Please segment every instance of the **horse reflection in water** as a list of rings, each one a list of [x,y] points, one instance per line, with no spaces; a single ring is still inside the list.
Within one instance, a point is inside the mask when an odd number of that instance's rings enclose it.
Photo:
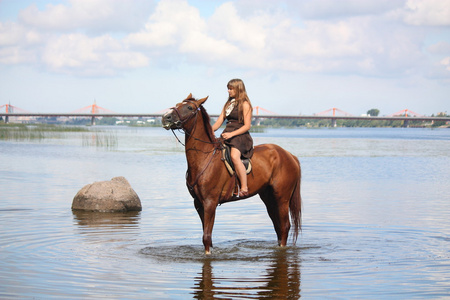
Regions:
[[[196,101],[190,94],[187,98],[168,111],[162,118],[163,127],[167,129],[182,129],[185,133],[185,149],[188,166],[186,181],[190,193],[194,199],[194,204],[203,225],[203,242],[206,254],[210,254],[212,243],[212,232],[215,218],[216,208],[219,204],[239,200],[233,197],[233,192],[236,188],[237,178],[229,174],[222,160],[221,151],[224,142],[214,136],[209,116],[203,106],[208,97]],[[273,223],[280,247],[286,246],[289,233],[291,226],[290,217],[293,223],[294,234],[293,239],[295,244],[301,225],[301,202],[300,187],[301,173],[300,164],[297,157],[273,143],[255,146],[252,161],[252,173],[248,175],[249,197],[258,194],[266,205],[267,211]]]
[[[267,268],[267,274],[257,278],[242,277],[235,272],[228,278],[224,276],[215,276],[212,264],[215,260],[205,259],[204,261],[202,271],[199,275],[193,288],[194,299],[235,299],[239,298],[254,299],[260,299],[264,298],[273,299],[299,299],[301,290],[301,280],[300,263],[296,254],[290,256],[286,252],[282,253],[277,253]],[[260,283],[256,287],[255,283]]]

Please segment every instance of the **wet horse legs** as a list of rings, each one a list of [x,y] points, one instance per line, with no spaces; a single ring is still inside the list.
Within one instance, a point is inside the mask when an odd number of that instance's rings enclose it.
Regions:
[[[278,241],[278,245],[282,247],[286,246],[290,228],[289,211],[289,201],[284,202],[280,199],[277,199],[271,187],[268,187],[265,191],[260,193],[260,196],[266,206],[267,211],[273,223],[277,236]]]
[[[203,242],[205,250],[205,254],[210,254],[212,245],[212,232],[214,224],[215,219],[216,207],[213,203],[207,202],[206,204],[202,204],[199,200],[195,199],[194,202],[196,208],[202,222],[203,228]]]

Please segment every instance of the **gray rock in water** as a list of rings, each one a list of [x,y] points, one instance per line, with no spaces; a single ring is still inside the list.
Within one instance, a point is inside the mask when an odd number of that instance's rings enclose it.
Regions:
[[[138,211],[142,210],[141,202],[138,196],[124,177],[115,177],[110,181],[94,182],[83,187],[75,196],[72,203],[72,210],[96,211],[101,212],[115,212]]]

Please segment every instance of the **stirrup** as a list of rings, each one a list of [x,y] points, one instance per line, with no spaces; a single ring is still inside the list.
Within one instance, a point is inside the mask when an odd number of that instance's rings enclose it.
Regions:
[[[237,187],[238,190],[236,195],[236,193],[233,193],[233,197],[236,198],[240,198],[247,197],[249,194],[248,190],[246,191],[241,190],[239,184]]]

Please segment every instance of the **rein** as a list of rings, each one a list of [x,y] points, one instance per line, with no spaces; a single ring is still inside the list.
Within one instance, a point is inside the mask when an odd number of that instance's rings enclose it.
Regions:
[[[216,146],[212,152],[212,154],[208,162],[202,170],[197,176],[193,184],[192,185],[188,183],[189,168],[186,172],[186,181],[188,188],[192,191],[196,185],[197,185],[200,178],[209,166],[211,163],[215,155],[220,148]]]
[[[183,129],[179,129],[177,130],[181,130],[187,135],[195,140],[208,144],[215,145],[221,142],[216,141],[218,142],[215,142],[205,141],[201,139],[197,138],[190,133]],[[186,145],[182,142],[181,141],[176,134],[174,129],[171,129],[172,133],[173,133],[177,140],[181,145],[185,146]]]

